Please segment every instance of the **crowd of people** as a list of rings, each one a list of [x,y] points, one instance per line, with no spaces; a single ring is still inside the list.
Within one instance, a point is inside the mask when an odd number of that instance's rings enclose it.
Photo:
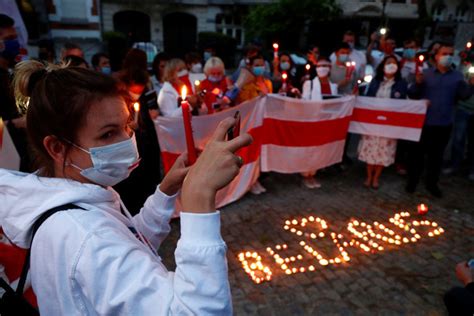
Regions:
[[[52,315],[69,313],[104,314],[123,313],[146,314],[161,307],[163,311],[226,314],[231,311],[224,246],[219,231],[219,215],[214,206],[215,193],[235,177],[242,163],[233,153],[250,142],[250,136],[245,134],[229,142],[225,142],[225,131],[235,122],[231,118],[222,123],[192,169],[187,166],[186,154],[181,156],[165,177],[160,170],[160,149],[153,121],[159,116],[178,117],[183,115],[179,103],[181,92],[185,88],[192,115],[211,115],[262,95],[278,93],[291,97],[317,101],[344,95],[359,94],[377,98],[412,99],[429,99],[429,106],[419,142],[400,141],[379,136],[361,136],[357,158],[367,164],[366,188],[378,189],[383,168],[395,164],[398,172],[407,175],[406,191],[413,194],[426,168],[426,188],[435,197],[443,196],[438,183],[448,142],[452,139],[451,160],[443,172],[453,173],[459,170],[468,151],[469,179],[474,180],[474,74],[465,75],[466,59],[457,70],[453,63],[454,47],[448,42],[435,42],[424,53],[416,39],[406,39],[401,55],[395,54],[396,41],[388,35],[373,34],[365,51],[356,49],[357,37],[352,31],[344,33],[341,42],[328,57],[320,53],[325,47],[309,45],[305,58],[289,52],[280,52],[267,60],[261,46],[250,44],[234,72],[211,48],[202,53],[190,52],[182,59],[164,52],[158,53],[149,67],[145,51],[130,48],[120,69],[113,72],[106,52],[97,52],[88,64],[79,45],[67,42],[56,61],[53,42],[47,40],[39,42],[39,55],[31,60],[19,62],[14,20],[0,14],[0,115],[6,124],[21,157],[21,172],[40,171],[36,174],[0,173],[0,189],[13,193],[5,196],[6,206],[16,210],[15,214],[2,211],[11,233],[18,234],[13,242],[28,248],[33,241],[24,229],[46,210],[68,203],[77,204],[73,209],[57,216],[37,234],[32,252],[31,278],[36,291],[41,312]],[[183,234],[176,253],[177,274],[169,274],[156,256],[156,250],[168,232],[172,205],[180,189],[182,198],[181,229]],[[322,187],[316,179],[317,169],[302,173],[302,183],[309,189]],[[267,191],[257,179],[250,191],[258,195]],[[367,80],[366,69],[370,65],[375,71],[371,80]],[[41,256],[41,249],[51,249],[52,259]],[[21,111],[22,101],[27,106],[26,115]],[[343,166],[350,161],[346,150]],[[426,57],[422,64],[417,61],[421,54]],[[126,267],[116,264],[124,259]],[[103,250],[116,247],[114,253]],[[116,278],[110,286],[110,274]],[[156,306],[156,296],[163,302]],[[61,305],[48,304],[53,299]]]

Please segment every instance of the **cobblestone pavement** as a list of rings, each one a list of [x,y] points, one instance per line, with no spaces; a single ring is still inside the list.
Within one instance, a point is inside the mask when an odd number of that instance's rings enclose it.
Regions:
[[[446,315],[442,297],[446,290],[459,284],[454,274],[455,263],[474,256],[474,184],[462,176],[444,177],[440,183],[445,195],[442,199],[431,198],[421,184],[415,194],[409,195],[404,192],[405,179],[389,169],[382,173],[380,190],[370,190],[363,187],[364,165],[357,163],[343,173],[330,168],[317,175],[323,186],[320,190],[311,190],[304,188],[298,175],[268,174],[261,181],[269,192],[259,196],[246,195],[240,200],[222,209],[222,234],[228,246],[229,276],[233,297],[235,315]],[[284,229],[285,221],[310,216],[319,217],[325,220],[329,228],[350,242],[351,235],[346,228],[350,220],[355,219],[369,223],[377,221],[391,227],[388,219],[400,211],[407,211],[416,219],[416,206],[423,202],[431,208],[424,219],[437,222],[445,231],[441,236],[428,237],[427,231],[419,230],[421,237],[418,242],[386,247],[383,251],[368,253],[351,246],[345,248],[350,258],[350,262],[334,265],[322,266],[299,245],[300,240],[311,242],[305,235],[300,237]],[[272,270],[273,276],[270,281],[257,284],[246,274],[238,258],[238,253],[247,251],[256,251],[261,255],[263,264]],[[282,257],[304,255],[303,263],[307,266],[314,265],[315,270],[287,275],[266,251],[268,246],[274,250],[277,244],[287,244],[288,249],[280,253]],[[173,254],[178,236],[178,223],[173,223],[173,232],[160,250],[169,268],[174,268]],[[331,239],[323,238],[312,242],[313,247],[330,258],[337,254]]]

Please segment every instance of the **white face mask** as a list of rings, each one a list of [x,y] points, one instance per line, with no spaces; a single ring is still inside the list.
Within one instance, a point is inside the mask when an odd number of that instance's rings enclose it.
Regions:
[[[182,70],[177,73],[178,78],[179,77],[183,77],[187,75],[188,75],[188,71],[185,69]]]
[[[83,169],[74,164],[70,163],[71,166],[81,171],[80,174],[87,179],[97,184],[104,186],[112,186],[126,179],[135,168],[138,167],[140,161],[135,136],[134,134],[130,139],[109,145],[91,148],[87,150],[70,142],[73,146],[89,154],[92,160],[93,166],[87,169]]]
[[[387,74],[391,75],[396,73],[398,69],[398,66],[395,64],[389,63],[391,64],[388,64],[384,65],[384,70],[385,74]]]
[[[320,77],[324,77],[328,76],[329,72],[330,72],[330,68],[328,67],[318,67],[316,68],[317,76]]]
[[[194,73],[201,73],[203,72],[202,68],[203,69],[201,64],[199,63],[195,63],[197,64],[193,64],[191,68],[191,72]]]

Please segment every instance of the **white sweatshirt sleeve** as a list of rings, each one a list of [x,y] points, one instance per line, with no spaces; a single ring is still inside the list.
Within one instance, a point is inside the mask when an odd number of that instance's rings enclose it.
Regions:
[[[306,80],[303,84],[302,89],[302,99],[305,100],[310,100],[311,98],[311,92],[312,94],[311,87],[311,82],[310,80]]]
[[[162,89],[159,94],[158,98],[158,102],[160,110],[163,116],[168,117],[178,117],[182,116],[182,110],[181,108],[177,106],[177,99],[174,94],[173,94]]]
[[[220,214],[216,212],[208,214],[191,214],[182,212],[181,217],[181,236],[175,254],[177,267],[175,273],[168,272],[161,262],[143,247],[141,243],[119,229],[108,228],[90,233],[80,248],[72,273],[70,282],[76,307],[83,315],[232,315],[232,308],[226,254],[226,246],[220,235]]]
[[[166,238],[170,231],[170,224],[169,226],[170,219],[174,211],[176,198],[178,193],[172,196],[168,196],[160,190],[159,185],[154,194],[149,197],[139,213],[133,217],[135,228],[141,232],[146,239],[150,242],[154,249],[158,249],[162,241]]]

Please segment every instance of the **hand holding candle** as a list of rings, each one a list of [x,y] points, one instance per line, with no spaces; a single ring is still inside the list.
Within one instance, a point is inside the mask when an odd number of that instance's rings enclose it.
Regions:
[[[194,164],[197,158],[196,150],[195,148],[192,129],[191,120],[190,106],[186,99],[187,90],[185,85],[183,87],[181,93],[182,100],[181,105],[183,116],[183,121],[185,132],[186,142],[188,155],[188,159],[189,165]]]
[[[277,43],[273,43],[274,55],[274,59],[277,59],[278,57],[279,44]]]
[[[422,55],[420,55],[417,60],[416,63],[415,75],[417,76],[420,72],[420,66],[422,70],[423,66],[424,56]]]
[[[135,111],[134,116],[134,120],[135,124],[138,124],[138,120],[140,108],[140,104],[139,102],[135,102],[133,105],[134,111]]]

